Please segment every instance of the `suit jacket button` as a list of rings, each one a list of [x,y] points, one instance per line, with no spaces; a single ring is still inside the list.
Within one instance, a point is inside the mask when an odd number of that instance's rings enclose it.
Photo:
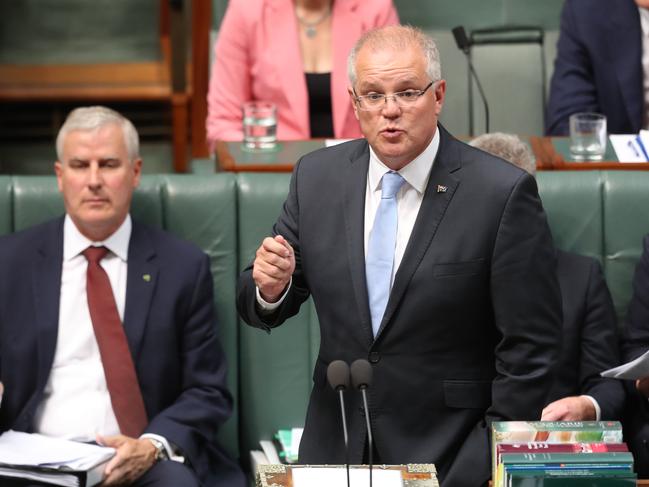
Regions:
[[[374,364],[378,363],[381,357],[379,352],[374,351],[369,354],[369,362],[373,364]]]

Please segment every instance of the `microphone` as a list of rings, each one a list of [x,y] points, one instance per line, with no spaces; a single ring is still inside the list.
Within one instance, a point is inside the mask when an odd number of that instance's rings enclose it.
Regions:
[[[349,460],[348,431],[344,404],[343,391],[349,388],[350,382],[350,370],[348,364],[341,360],[335,360],[330,363],[327,369],[327,380],[334,391],[338,392],[339,396],[344,438],[345,450],[345,460],[347,480],[347,486],[350,487]]]
[[[470,53],[470,48],[472,44],[471,40],[467,36],[463,26],[456,26],[452,31],[457,47],[465,54],[470,72],[474,79],[483,102],[485,114],[485,131],[489,133],[489,110],[487,100],[483,90],[482,86],[472,63]],[[471,136],[475,135],[474,132],[472,106],[472,93],[470,79],[469,77],[469,131]]]
[[[463,26],[457,26],[451,30],[454,37],[457,47],[464,52],[464,54],[468,55],[470,51],[471,44],[466,34],[465,30]]]
[[[366,390],[371,386],[373,371],[371,365],[366,359],[358,359],[351,364],[351,377],[353,386],[361,391],[365,413],[366,427],[368,438],[368,452],[369,474],[369,486],[372,487],[373,446],[373,439],[370,418],[370,413],[367,400],[367,395]]]

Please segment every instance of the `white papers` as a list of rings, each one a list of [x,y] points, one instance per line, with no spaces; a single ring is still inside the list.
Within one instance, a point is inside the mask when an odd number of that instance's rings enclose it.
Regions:
[[[618,161],[623,162],[635,163],[640,162],[648,162],[644,155],[641,148],[635,139],[639,136],[632,134],[629,135],[625,134],[610,134],[609,139],[616,153]],[[643,139],[643,144],[646,144],[644,141]],[[645,145],[645,147],[649,147],[649,146]]]
[[[649,351],[632,361],[614,368],[601,372],[601,376],[611,378],[637,380],[649,376]]]
[[[275,446],[272,441],[266,440],[260,440],[260,445],[268,461],[267,463],[274,464],[281,464],[281,462]]]
[[[346,468],[315,467],[309,468],[296,468],[292,469],[293,487],[326,487],[347,485],[346,480]],[[372,471],[372,485],[375,487],[402,487],[401,472],[398,470],[387,470],[375,467]],[[350,487],[369,487],[369,468],[350,468]]]
[[[73,475],[64,475],[56,470],[63,472],[76,471],[81,472],[88,471],[108,461],[115,453],[115,449],[106,447],[54,438],[36,434],[9,431],[0,435],[0,466],[2,475],[8,475],[7,471],[11,471],[22,477],[54,483],[52,477],[59,480],[55,485],[69,485],[73,486],[78,484],[78,478]],[[49,472],[42,472],[34,468],[42,468],[53,469]]]

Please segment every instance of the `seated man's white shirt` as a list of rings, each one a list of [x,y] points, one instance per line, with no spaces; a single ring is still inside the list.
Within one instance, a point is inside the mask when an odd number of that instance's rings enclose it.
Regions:
[[[116,232],[103,242],[92,242],[81,234],[67,214],[64,223],[64,241],[57,342],[52,367],[42,402],[37,411],[35,419],[35,431],[49,436],[86,441],[94,441],[96,434],[115,435],[121,433],[112,407],[100,355],[89,312],[86,290],[87,261],[82,252],[90,245],[107,247],[110,251],[100,263],[108,275],[120,317],[123,321],[126,294],[128,247],[132,226],[129,215]]]
[[[638,7],[640,16],[642,41],[642,55],[641,60],[643,75],[643,100],[644,104],[643,115],[643,129],[649,129],[649,10],[642,7]]]

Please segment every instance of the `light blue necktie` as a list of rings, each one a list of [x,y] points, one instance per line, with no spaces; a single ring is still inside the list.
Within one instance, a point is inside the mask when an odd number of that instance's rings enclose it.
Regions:
[[[405,181],[402,176],[395,172],[386,172],[382,178],[382,192],[381,199],[370,234],[366,259],[366,273],[368,293],[373,332],[375,337],[378,332],[388,301],[393,267],[396,242],[398,217],[396,195],[402,185]]]

